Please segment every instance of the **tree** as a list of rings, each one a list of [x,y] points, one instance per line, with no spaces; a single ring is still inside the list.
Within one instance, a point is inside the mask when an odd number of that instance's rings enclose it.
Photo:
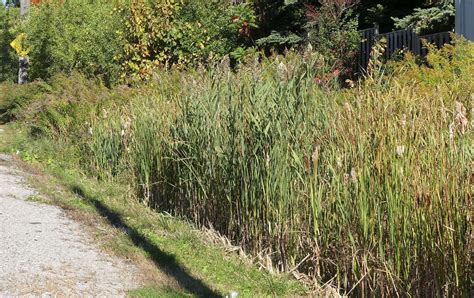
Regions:
[[[296,45],[303,41],[304,26],[306,22],[304,3],[309,1],[291,0],[254,0],[254,4],[258,19],[259,29],[256,33],[257,44],[262,47],[267,48],[273,48],[282,49]]]
[[[402,18],[393,18],[396,28],[405,28],[410,27],[414,29],[417,34],[425,34],[443,31],[448,31],[452,30],[454,26],[455,8],[452,0],[441,0],[434,7],[420,8],[416,8],[413,13]]]
[[[360,43],[360,35],[358,32],[358,23],[357,19],[353,14],[353,8],[358,4],[358,0],[320,0],[319,6],[306,4],[307,23],[304,27],[306,31],[306,39],[315,51],[324,55],[325,61],[331,65],[337,76],[340,74],[347,77],[354,69],[358,47]]]
[[[378,24],[381,32],[387,32],[392,31],[395,27],[393,17],[398,18],[402,18],[412,13],[415,8],[423,6],[427,0],[361,0],[359,6],[355,9],[355,13],[359,16],[359,20],[360,28],[363,29],[373,27],[375,23]]]
[[[20,0],[6,0],[5,5],[8,7],[20,7]]]
[[[14,24],[17,19],[18,13],[18,9],[7,9],[2,5],[0,5],[0,81],[14,81],[18,70],[18,60],[13,50],[10,45],[11,42],[15,37],[16,32],[15,31]]]

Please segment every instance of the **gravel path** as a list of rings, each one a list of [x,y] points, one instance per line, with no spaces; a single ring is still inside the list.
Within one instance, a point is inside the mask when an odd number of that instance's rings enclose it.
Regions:
[[[22,179],[23,173],[14,167],[10,157],[0,154],[0,297],[11,296],[41,296],[45,297],[54,296],[124,296],[126,291],[137,287],[137,282],[134,277],[138,275],[137,268],[120,260],[111,257],[100,251],[83,231],[79,224],[67,218],[59,208],[52,206],[26,201],[27,198],[34,194],[34,191],[25,186]]]

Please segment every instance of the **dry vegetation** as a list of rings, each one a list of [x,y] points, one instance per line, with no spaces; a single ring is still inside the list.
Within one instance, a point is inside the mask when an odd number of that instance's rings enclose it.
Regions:
[[[48,138],[74,146],[76,159],[86,171],[100,179],[109,179],[131,184],[137,198],[151,207],[189,218],[199,225],[212,227],[252,253],[266,255],[274,270],[299,270],[346,292],[429,296],[434,295],[468,296],[472,282],[472,128],[474,99],[474,45],[458,40],[456,46],[447,46],[440,51],[432,49],[426,64],[420,67],[412,57],[384,68],[374,60],[369,77],[354,88],[341,90],[327,87],[333,82],[321,80],[317,72],[324,60],[319,56],[307,52],[304,57],[290,54],[265,60],[261,63],[248,63],[236,71],[229,70],[225,64],[206,70],[158,73],[152,83],[133,89],[121,87],[110,90],[77,77],[55,77],[47,94],[12,117],[20,118],[30,124],[32,135],[41,138]]]

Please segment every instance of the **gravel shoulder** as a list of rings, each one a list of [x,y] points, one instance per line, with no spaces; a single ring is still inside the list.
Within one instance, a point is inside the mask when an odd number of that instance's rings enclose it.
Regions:
[[[28,198],[35,195],[35,191],[26,186],[24,182],[25,174],[15,167],[10,156],[0,155],[0,296],[57,296],[125,296],[127,291],[138,287],[138,269],[133,265],[117,258],[108,255],[101,251],[78,223],[68,218],[60,208],[29,201]]]

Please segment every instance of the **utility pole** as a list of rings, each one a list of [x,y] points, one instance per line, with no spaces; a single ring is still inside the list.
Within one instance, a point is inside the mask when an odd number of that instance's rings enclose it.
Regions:
[[[22,16],[26,14],[30,6],[30,0],[20,0],[20,15]]]
[[[28,76],[29,58],[26,54],[25,56],[21,56],[19,59],[19,64],[18,83],[20,84],[24,84],[28,82]],[[23,16],[28,12],[30,5],[30,0],[20,0],[20,15]]]

